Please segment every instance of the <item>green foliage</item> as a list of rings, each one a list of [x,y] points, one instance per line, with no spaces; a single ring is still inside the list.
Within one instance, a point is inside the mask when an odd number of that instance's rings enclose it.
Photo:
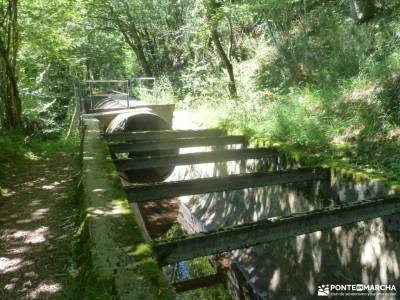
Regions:
[[[314,145],[324,144],[328,138],[328,130],[327,126],[309,105],[311,103],[302,103],[301,99],[293,98],[289,98],[288,100],[278,104],[273,105],[269,113],[269,119],[265,120],[265,131],[268,136],[279,141],[288,142],[295,144]]]
[[[78,153],[79,149],[78,148],[80,140],[80,135],[76,132],[68,139],[63,138],[56,140],[51,140],[43,141],[35,140],[31,143],[30,148],[33,153],[40,158],[44,158],[55,153],[61,152],[74,154]]]
[[[73,133],[69,139],[46,140],[46,141],[35,139],[32,140],[26,137],[19,132],[1,131],[0,138],[0,178],[6,175],[10,170],[10,168],[15,167],[21,162],[25,160],[34,160],[45,159],[49,156],[58,152],[61,152],[73,154],[78,152],[79,148],[79,136],[78,132]]]
[[[23,108],[25,132],[30,135],[37,136],[41,138],[57,138],[61,136],[68,122],[68,110],[74,102],[74,87],[79,80],[88,79],[106,79],[125,78],[132,73],[132,66],[129,50],[119,35],[109,31],[98,30],[95,25],[91,24],[87,16],[88,12],[85,3],[78,1],[67,1],[63,0],[51,1],[22,1],[20,12],[21,45],[18,55],[18,73],[20,80],[19,85],[21,93]]]
[[[364,23],[354,22],[347,2],[323,1],[252,1],[228,3],[228,1],[219,1],[220,7],[217,16],[221,35],[226,51],[232,53],[239,97],[233,102],[226,97],[223,82],[227,76],[206,44],[208,36],[204,27],[199,24],[202,11],[200,6],[195,12],[196,17],[189,24],[198,31],[187,36],[192,43],[190,48],[201,57],[192,54],[192,62],[173,79],[174,91],[180,104],[186,108],[204,108],[205,115],[210,116],[213,110],[221,113],[220,124],[230,130],[261,138],[271,144],[276,142],[287,143],[336,157],[347,157],[347,160],[361,168],[377,170],[392,178],[399,177],[397,154],[394,149],[399,148],[400,138],[399,132],[400,112],[399,86],[400,80],[400,57],[398,47],[399,26],[398,1],[375,1],[376,11],[374,18]],[[338,145],[352,151],[337,151]]]
[[[293,149],[306,150],[312,158],[343,160],[365,170],[377,171],[394,180],[400,178],[400,99],[399,0],[375,0],[375,10],[365,22],[355,21],[347,1],[297,0],[286,1],[270,0],[165,0],[79,1],[57,0],[21,0],[18,12],[19,30],[0,33],[0,37],[18,32],[14,37],[18,51],[15,68],[23,107],[23,134],[0,129],[0,177],[17,161],[28,159],[41,159],[58,151],[77,151],[78,135],[69,140],[59,139],[64,135],[75,104],[74,88],[81,79],[125,79],[145,75],[158,75],[156,87],[151,93],[146,87],[134,87],[135,95],[148,102],[155,103],[175,102],[180,109],[197,110],[202,122],[215,124],[216,120],[231,131],[241,132],[267,144],[282,143]],[[230,100],[227,84],[229,78],[226,65],[217,51],[210,29],[217,31],[222,48],[232,65],[238,96]],[[204,289],[187,295],[188,299],[206,297]],[[3,79],[1,108],[5,107],[6,92]],[[200,269],[209,270],[202,260]],[[0,119],[5,119],[6,114],[3,108]],[[99,296],[93,291],[93,299]],[[218,290],[213,296],[220,297]]]
[[[214,268],[207,257],[201,257],[188,261],[180,262],[173,265],[169,265],[162,268],[171,283],[202,277],[210,275],[216,272]],[[206,288],[199,288],[194,290],[183,292],[178,294],[177,299],[182,300],[189,300],[193,299],[206,300],[228,300],[232,299],[230,295],[227,292],[226,288],[221,284],[217,284]],[[187,234],[183,228],[178,224],[174,224],[164,235],[159,238],[162,240],[179,237]]]
[[[0,177],[4,175],[15,162],[16,161],[23,159],[28,156],[29,150],[27,146],[23,136],[17,132],[6,132],[2,131],[0,135],[0,150],[1,148],[0,155]]]

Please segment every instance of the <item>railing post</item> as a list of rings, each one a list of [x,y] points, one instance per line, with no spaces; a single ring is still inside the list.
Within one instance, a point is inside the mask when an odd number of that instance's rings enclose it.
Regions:
[[[92,90],[92,86],[90,80],[89,82],[89,88],[90,98],[91,106],[91,110],[93,110],[93,103]]]
[[[129,78],[127,81],[127,106],[128,110],[130,108],[130,104],[129,100],[130,96],[130,89],[131,85],[130,82],[131,82]]]

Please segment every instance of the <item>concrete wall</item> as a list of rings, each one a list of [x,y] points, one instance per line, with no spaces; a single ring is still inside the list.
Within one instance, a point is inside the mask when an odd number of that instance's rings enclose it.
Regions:
[[[82,144],[82,176],[80,186],[80,198],[82,227],[81,238],[81,249],[82,253],[81,276],[82,287],[80,299],[124,299],[128,300],[141,299],[175,299],[152,254],[150,244],[146,242],[130,209],[118,175],[110,157],[106,146],[100,135],[99,121],[94,119],[84,119],[84,136]]]
[[[395,283],[400,290],[400,272],[399,215],[381,218],[299,236],[289,239],[231,252],[229,258],[235,266],[225,270],[230,279],[232,294],[241,295],[246,299],[309,299],[316,294],[317,286],[321,284],[346,284],[350,283],[379,284]],[[278,216],[313,210],[334,203],[375,198],[391,193],[387,185],[381,181],[361,179],[353,173],[343,173],[332,169],[330,182],[316,182],[259,188],[181,197],[180,223],[191,233],[219,228],[224,226],[241,224]],[[169,180],[177,180],[225,175],[258,170],[274,170],[287,169],[299,166],[297,162],[282,155],[274,159],[259,162],[249,161],[240,163],[236,162],[177,167]],[[185,151],[198,151],[199,149],[185,149]],[[244,284],[241,276],[245,277]],[[384,299],[395,299],[388,297]]]

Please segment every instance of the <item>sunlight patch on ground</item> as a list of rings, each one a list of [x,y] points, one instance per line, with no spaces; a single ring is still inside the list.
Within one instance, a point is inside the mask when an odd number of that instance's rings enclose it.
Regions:
[[[125,208],[117,204],[111,204],[112,206],[106,209],[102,209],[91,207],[87,209],[87,213],[88,212],[93,216],[114,216],[123,215],[129,213]]]
[[[27,224],[32,222],[32,220],[30,219],[24,219],[20,220],[17,220],[16,223],[19,224]]]
[[[4,290],[10,291],[14,289],[15,287],[15,283],[10,283],[8,284],[7,284],[4,286]]]
[[[34,200],[28,205],[32,207],[37,206],[41,204],[41,200]]]
[[[59,184],[60,186],[60,182],[56,181],[51,184],[45,185],[44,186],[43,184],[42,189],[46,190],[50,190],[55,189]]]
[[[29,294],[28,298],[31,299],[39,299],[40,295],[45,293],[46,294],[53,294],[61,290],[62,288],[61,284],[49,282],[47,283],[42,283],[35,289],[31,292]]]
[[[1,191],[1,196],[6,197],[10,197],[16,193],[17,192],[13,191],[10,189],[3,188]]]
[[[19,247],[13,248],[7,250],[7,254],[19,254],[26,253],[30,251],[31,251],[31,247],[23,246]]]
[[[46,236],[49,230],[50,229],[46,226],[42,226],[37,229],[32,231],[23,230],[19,230],[11,234],[7,235],[6,234],[6,239],[23,239],[24,243],[31,244],[41,243],[45,241],[46,241]]]
[[[32,278],[37,278],[38,276],[38,274],[33,271],[29,272],[28,272],[24,274],[25,277]]]
[[[49,212],[49,208],[42,208],[37,210],[31,214],[31,219],[34,220],[38,220],[43,219],[48,212]]]
[[[54,163],[38,164],[26,167],[26,171],[22,171],[17,175],[7,176],[10,182],[2,184],[2,194],[6,188],[6,195],[0,195],[4,201],[0,201],[3,206],[0,215],[0,221],[2,225],[0,229],[0,299],[48,299],[53,297],[64,288],[62,283],[64,279],[54,278],[65,271],[65,266],[68,262],[66,240],[68,236],[66,227],[60,227],[57,219],[70,211],[64,211],[64,206],[57,206],[65,201],[65,195],[62,191],[71,180],[67,171],[71,168],[63,162],[54,161]],[[63,217],[62,226],[70,226]]]
[[[31,266],[35,263],[31,260],[24,260],[20,258],[11,259],[4,257],[0,257],[0,274],[5,274],[9,273],[14,272],[24,267]]]
[[[18,267],[22,261],[23,260],[19,258],[11,259],[4,257],[0,257],[0,274],[3,274],[14,271],[14,270],[18,269]]]
[[[176,111],[174,112],[173,121],[173,128],[174,130],[185,129],[198,129],[198,125],[194,123],[193,117],[190,113],[183,111]]]

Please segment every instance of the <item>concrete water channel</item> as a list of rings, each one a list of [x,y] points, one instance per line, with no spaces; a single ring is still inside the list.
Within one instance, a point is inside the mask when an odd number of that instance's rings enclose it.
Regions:
[[[138,106],[133,108],[91,112],[83,117],[100,119],[100,128],[114,162],[116,170],[120,172],[125,191],[142,232],[151,242],[159,267],[180,265],[181,281],[170,282],[178,293],[223,282],[233,299],[309,299],[315,296],[322,285],[347,284],[383,285],[393,284],[400,288],[399,258],[400,200],[385,182],[358,178],[352,174],[343,174],[333,169],[317,167],[302,167],[301,163],[275,149],[251,148],[243,136],[230,136],[218,129],[195,129],[187,114],[175,113],[175,118],[168,112],[171,106]],[[190,276],[189,262],[199,257],[206,257],[215,272],[195,278]],[[142,113],[160,116],[166,122],[152,127],[153,118],[136,119],[140,125],[128,125],[127,118],[135,119]],[[175,222],[183,228],[185,234],[172,238],[165,238],[165,234]],[[396,295],[388,293],[377,299],[396,299]],[[152,218],[163,224],[157,229],[151,222]],[[115,119],[112,130],[106,130]]]

